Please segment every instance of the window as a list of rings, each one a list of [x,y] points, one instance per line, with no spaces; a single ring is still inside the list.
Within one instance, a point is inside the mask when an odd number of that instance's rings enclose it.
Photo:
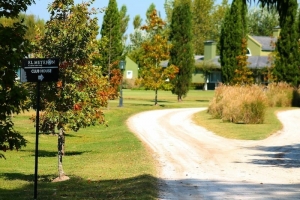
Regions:
[[[221,82],[221,72],[219,71],[214,71],[213,73],[212,71],[209,77],[209,82],[212,83],[216,83]]]
[[[126,78],[128,79],[132,79],[133,77],[133,71],[132,70],[128,70],[126,73]]]
[[[247,48],[247,52],[246,55],[248,56],[252,56],[251,52],[249,48]]]

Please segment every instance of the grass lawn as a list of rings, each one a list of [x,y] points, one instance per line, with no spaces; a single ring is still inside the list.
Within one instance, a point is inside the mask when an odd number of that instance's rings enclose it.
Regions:
[[[66,139],[66,154],[63,159],[64,172],[72,179],[67,181],[55,183],[51,182],[57,175],[57,136],[49,135],[39,135],[38,198],[39,199],[144,199],[157,199],[157,182],[155,164],[150,151],[126,128],[126,119],[136,113],[148,110],[172,108],[201,107],[207,107],[214,94],[214,91],[190,91],[184,101],[179,103],[171,92],[158,91],[158,106],[153,106],[154,91],[123,90],[123,107],[118,107],[118,100],[110,101],[109,107],[104,109],[108,127],[101,125],[82,129],[77,132],[68,132]],[[35,137],[35,128],[29,117],[36,114],[32,111],[14,117],[15,127],[28,141],[27,146],[18,151],[9,151],[4,153],[6,160],[0,159],[0,199],[33,199],[34,165]],[[265,125],[232,125],[213,120],[204,112],[195,115],[195,120],[209,129],[218,133],[218,127],[222,132],[226,130],[225,136],[233,138],[239,137],[231,135],[234,129],[242,130],[257,129],[256,133],[243,134],[248,135],[253,134],[252,138],[243,139],[260,139],[279,129],[281,125],[274,116],[275,109],[269,109]]]
[[[124,107],[118,107],[118,100],[110,101],[109,108],[104,110],[108,126],[99,125],[80,130],[77,132],[68,132],[66,138],[66,155],[63,159],[63,165],[65,173],[71,178],[69,181],[54,183],[50,182],[57,177],[57,137],[52,135],[39,135],[39,142],[38,190],[38,199],[152,199],[157,198],[157,182],[155,164],[151,154],[143,145],[126,127],[126,119],[133,114],[146,110],[157,109],[185,107],[200,107],[207,106],[209,101],[213,95],[213,91],[206,92],[202,91],[191,91],[189,95],[184,102],[178,103],[175,95],[170,94],[172,92],[158,91],[159,106],[153,106],[154,91],[123,90]],[[4,153],[6,160],[0,160],[0,199],[33,199],[34,167],[35,139],[35,128],[33,123],[28,118],[36,113],[32,111],[14,117],[15,129],[21,132],[28,141],[27,146],[19,151],[8,151]]]

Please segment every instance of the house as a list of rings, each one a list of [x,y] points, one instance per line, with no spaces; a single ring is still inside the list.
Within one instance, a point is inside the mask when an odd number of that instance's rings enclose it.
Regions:
[[[198,65],[205,64],[209,63],[209,64],[214,66],[208,73],[202,70],[196,69],[192,76],[192,83],[195,84],[204,85],[204,90],[214,90],[218,83],[222,82],[221,77],[221,66],[219,61],[220,57],[216,55],[217,51],[217,47],[216,42],[210,40],[204,42],[204,55],[195,55],[195,64]],[[275,47],[271,44],[275,44],[280,33],[280,28],[276,26],[273,30],[273,36],[268,37],[266,36],[254,36],[248,35],[247,48],[248,63],[249,63],[248,67],[254,71],[257,71],[266,67],[270,65],[269,61],[269,57],[270,53],[274,51]],[[126,67],[123,74],[125,79],[136,79],[138,76],[138,64],[131,60],[130,58],[126,57]],[[256,73],[256,82],[260,83],[264,81],[262,75]],[[168,67],[168,61],[164,61],[160,63],[162,67]]]
[[[126,62],[125,70],[124,70],[123,74],[123,78],[125,79],[129,79],[136,80],[134,79],[138,78],[138,64],[136,63],[128,57],[126,56],[125,62]]]
[[[275,50],[275,44],[280,33],[280,28],[276,26],[273,30],[273,36],[270,37],[266,36],[252,36],[248,35],[247,45],[248,67],[255,72],[268,66],[270,66],[269,59],[270,53]],[[207,74],[206,75],[200,72],[196,72],[193,76],[193,83],[200,81],[200,78],[195,77],[205,76],[205,83],[204,90],[214,90],[218,83],[222,82],[221,79],[221,67],[219,61],[220,56],[216,56],[216,43],[213,41],[206,41],[204,44],[204,56],[195,56],[196,63],[198,62],[209,61],[215,65],[214,70]],[[256,73],[255,82],[260,83],[264,81],[263,75]]]

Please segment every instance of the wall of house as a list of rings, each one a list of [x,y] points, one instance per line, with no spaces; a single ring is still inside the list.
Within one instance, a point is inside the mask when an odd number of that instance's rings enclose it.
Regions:
[[[255,39],[250,36],[248,36],[247,47],[249,50],[250,48],[251,55],[254,56],[260,56],[262,52],[261,51],[262,47],[261,44],[258,43]]]
[[[192,83],[205,83],[206,82],[205,78],[206,80],[204,73],[202,72],[196,72],[198,73],[193,73],[192,76]]]
[[[124,80],[125,79],[136,79],[138,76],[138,65],[128,57],[126,57],[126,67],[123,73]]]

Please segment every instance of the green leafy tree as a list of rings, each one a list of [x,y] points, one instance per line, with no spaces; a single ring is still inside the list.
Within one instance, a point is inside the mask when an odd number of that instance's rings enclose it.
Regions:
[[[118,64],[122,57],[123,52],[124,48],[122,41],[121,24],[121,19],[116,0],[109,0],[109,3],[104,15],[101,31],[101,40],[105,40],[109,41],[102,44],[106,44],[105,45],[102,52],[101,51],[103,57],[101,63],[102,70],[103,74],[108,76],[110,80],[111,78],[111,73],[112,69],[114,69],[118,68]]]
[[[19,149],[26,145],[26,140],[22,135],[13,128],[14,124],[12,121],[12,113],[19,113],[27,108],[25,104],[27,97],[26,89],[20,83],[16,81],[16,72],[19,68],[21,59],[25,58],[29,54],[31,50],[29,42],[25,37],[27,28],[20,22],[17,19],[20,12],[26,11],[27,7],[33,3],[33,0],[2,0],[0,3],[0,16],[15,21],[11,26],[6,26],[0,23],[0,96],[0,150],[6,151],[8,149]],[[0,153],[0,158],[5,158],[4,155]]]
[[[140,15],[137,15],[134,17],[133,24],[134,29],[136,29],[140,28],[142,23],[142,19]]]
[[[164,36],[163,31],[165,26],[165,22],[161,18],[157,16],[156,10],[153,10],[152,14],[149,16],[149,20],[147,24],[141,28],[146,30],[151,37],[149,39],[142,43],[142,47],[143,51],[142,53],[140,66],[138,83],[144,85],[145,89],[154,90],[155,94],[154,103],[156,106],[158,103],[158,97],[157,99],[158,90],[171,90],[173,87],[171,81],[167,81],[173,79],[178,71],[177,67],[173,65],[166,67],[161,66],[161,62],[169,59],[169,51],[172,46],[168,43],[168,39]]]
[[[4,25],[5,26],[12,26],[14,22],[19,22],[26,26],[27,28],[25,36],[25,39],[27,39],[31,42],[33,42],[35,40],[36,30],[39,29],[43,34],[44,30],[44,26],[45,24],[44,20],[42,20],[33,15],[27,15],[23,13],[19,13],[18,18],[13,18],[1,17],[0,20],[0,24]]]
[[[273,7],[269,9],[265,7],[264,8],[260,7],[252,7],[254,8],[250,8],[248,12],[247,19],[249,34],[253,35],[262,36],[271,36],[272,34],[273,28],[278,26],[279,24],[279,15],[276,9]]]
[[[238,67],[238,63],[237,56],[243,55],[242,44],[242,40],[245,36],[247,32],[246,21],[246,15],[247,9],[245,4],[243,4],[242,0],[233,0],[231,7],[227,12],[222,26],[220,42],[220,57],[222,77],[222,81],[227,84],[232,82],[235,75],[235,72]]]
[[[127,15],[127,9],[126,5],[122,5],[121,9],[120,10],[120,20],[121,18],[120,25],[120,30],[122,37],[124,46],[128,36],[125,34],[127,30],[128,26],[128,23],[130,19],[129,15]]]
[[[203,55],[204,53],[204,42],[207,40],[211,40],[213,39],[211,34],[213,27],[214,29],[212,22],[212,17],[211,15],[214,3],[214,1],[212,0],[193,0],[192,13],[193,11],[193,24],[194,44],[194,50],[196,55]]]
[[[130,44],[128,47],[128,57],[132,59],[134,62],[139,63],[140,57],[141,57],[142,49],[141,45],[148,37],[148,35],[146,31],[141,29],[142,17],[141,19],[140,15],[136,15],[133,20],[134,32],[130,34]]]
[[[222,3],[218,5],[215,5],[212,10],[211,17],[212,22],[211,26],[212,26],[210,34],[212,36],[208,39],[215,41],[217,44],[217,49],[219,55],[220,49],[220,43],[221,31],[222,25],[224,21],[225,15],[227,11],[230,7],[229,3],[228,5],[228,0],[222,0]]]
[[[296,0],[289,0],[288,3],[288,10],[279,10],[280,18],[280,26],[282,29],[280,33],[280,36],[277,41],[276,46],[276,50],[278,53],[279,58],[275,60],[275,65],[273,73],[277,81],[284,81],[293,85],[298,86],[300,82],[300,71],[299,48],[297,39],[299,39],[299,36],[297,30],[296,18],[298,5]]]
[[[64,153],[65,132],[69,130],[77,131],[81,128],[83,128],[100,123],[104,123],[104,116],[101,110],[101,106],[106,108],[110,93],[110,86],[106,78],[102,76],[101,68],[93,65],[94,57],[100,56],[98,50],[97,42],[96,38],[98,33],[99,28],[97,24],[97,18],[91,16],[97,12],[94,10],[89,11],[88,7],[94,1],[74,5],[73,0],[66,1],[56,0],[48,7],[51,14],[50,20],[46,24],[46,32],[36,44],[35,55],[43,57],[58,57],[60,60],[59,73],[59,80],[56,84],[51,82],[41,84],[42,90],[48,92],[41,94],[43,112],[40,117],[40,129],[44,132],[55,132],[56,127],[59,131],[59,145],[58,158],[59,162],[58,167],[59,175],[58,180],[64,180],[66,177],[62,165],[62,157]]]
[[[191,0],[181,0],[180,2],[176,2],[174,9],[172,13],[172,21],[170,27],[170,35],[169,39],[172,44],[172,48],[170,52],[170,56],[169,65],[174,65],[178,67],[179,71],[175,78],[172,80],[173,86],[172,93],[177,95],[178,101],[182,101],[182,98],[186,96],[189,90],[189,88],[192,78],[192,74],[194,71],[194,65],[195,61],[194,59],[193,42],[192,23]]]
[[[174,0],[165,0],[164,6],[166,15],[167,17],[167,23],[170,24],[172,19],[172,14],[174,6]]]

